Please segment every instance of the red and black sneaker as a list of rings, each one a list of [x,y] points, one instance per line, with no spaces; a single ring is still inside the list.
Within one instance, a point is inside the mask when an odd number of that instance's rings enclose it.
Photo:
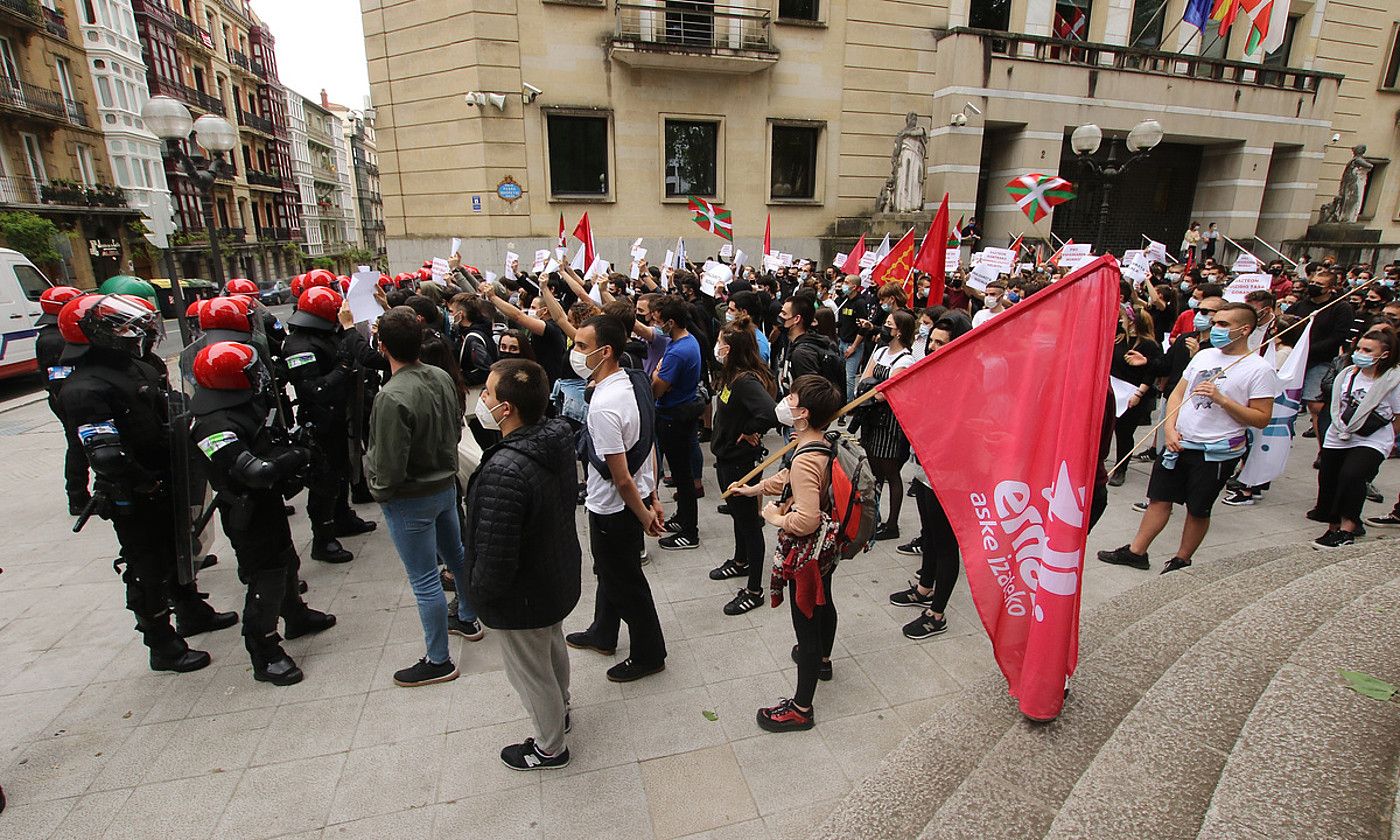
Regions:
[[[799,709],[791,699],[784,699],[776,706],[758,709],[757,722],[760,728],[770,732],[801,731],[811,729],[815,723],[814,708],[804,712]]]

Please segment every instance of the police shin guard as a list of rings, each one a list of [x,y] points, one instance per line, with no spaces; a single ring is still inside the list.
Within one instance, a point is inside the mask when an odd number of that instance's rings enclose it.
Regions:
[[[284,597],[287,577],[285,568],[258,571],[249,583],[245,604],[243,635],[252,664],[255,680],[285,687],[303,680],[303,672],[281,647],[281,639],[277,633],[277,623]]]
[[[138,561],[135,568],[130,560],[124,558],[125,568],[121,576],[126,588],[126,605],[136,618],[136,627],[149,651],[149,667],[154,671],[190,672],[206,667],[212,659],[207,652],[192,650],[171,625],[169,608],[166,603],[166,595],[156,574],[145,576],[138,570],[147,568],[145,564]]]
[[[282,601],[280,607],[285,629],[285,637],[290,640],[325,630],[336,625],[336,616],[310,608],[300,597],[300,583],[297,573],[297,562],[287,565]]]
[[[188,584],[172,584],[171,602],[176,618],[176,630],[180,636],[186,638],[202,633],[220,630],[230,627],[238,622],[238,615],[236,611],[218,612],[207,603],[209,595],[199,592],[194,582]]]
[[[333,521],[312,524],[313,540],[311,554],[312,559],[317,561],[334,564],[350,562],[354,559],[354,555],[343,547],[336,537],[335,525]]]

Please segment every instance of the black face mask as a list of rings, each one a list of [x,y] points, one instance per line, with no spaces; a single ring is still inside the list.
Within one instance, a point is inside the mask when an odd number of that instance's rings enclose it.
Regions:
[[[882,327],[879,334],[881,341],[887,344],[891,342],[893,338],[893,330],[888,327]]]
[[[1315,297],[1325,294],[1325,287],[1320,284],[1314,283],[1308,283],[1306,289],[1310,297]]]

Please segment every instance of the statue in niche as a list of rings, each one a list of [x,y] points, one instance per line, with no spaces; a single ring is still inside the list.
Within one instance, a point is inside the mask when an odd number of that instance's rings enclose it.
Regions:
[[[877,201],[877,211],[899,213],[918,212],[923,210],[924,198],[925,165],[929,131],[918,124],[918,115],[910,111],[906,116],[906,124],[897,136],[891,156],[891,173],[884,186]]]
[[[1353,157],[1346,165],[1340,178],[1339,191],[1335,198],[1322,208],[1319,219],[1320,223],[1335,223],[1352,224],[1357,223],[1368,183],[1375,165],[1364,157],[1368,147],[1363,144],[1352,147]]]

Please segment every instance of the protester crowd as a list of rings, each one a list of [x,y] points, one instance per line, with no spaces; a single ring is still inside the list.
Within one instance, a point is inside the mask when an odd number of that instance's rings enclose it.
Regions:
[[[640,680],[665,668],[668,649],[647,575],[648,548],[681,552],[730,535],[701,532],[700,500],[716,503],[732,522],[733,554],[708,574],[741,587],[716,609],[731,617],[788,600],[795,635],[796,694],[756,713],[756,725],[773,732],[814,726],[817,682],[830,679],[838,623],[831,572],[867,540],[894,542],[899,553],[921,558],[917,576],[888,602],[917,611],[901,632],[918,641],[947,631],[945,609],[959,576],[959,548],[947,514],[895,415],[877,392],[848,414],[843,406],[986,323],[1007,317],[1070,270],[1051,259],[984,282],[957,270],[934,288],[928,275],[876,286],[861,272],[799,260],[792,265],[730,266],[718,286],[696,263],[584,277],[570,267],[489,277],[452,255],[446,273],[423,270],[377,279],[375,315],[365,316],[346,303],[350,280],[317,270],[295,279],[296,310],[284,327],[235,279],[224,296],[192,305],[188,317],[199,338],[186,350],[174,388],[155,349],[161,325],[149,286],[137,280],[101,295],[60,287],[46,291],[39,351],[53,409],[69,434],[65,476],[71,513],[108,518],[118,536],[127,600],[156,670],[193,671],[211,661],[184,639],[237,623],[237,613],[216,611],[196,586],[199,553],[168,513],[192,503],[190,472],[206,475],[247,592],[241,623],[255,679],[286,686],[304,678],[281,641],[334,628],[335,617],[307,606],[286,504],[305,488],[313,562],[354,562],[339,539],[374,528],[353,506],[376,502],[413,590],[424,633],[424,657],[394,674],[401,687],[455,679],[447,638],[500,633],[506,673],[533,720],[536,736],[502,749],[501,760],[519,770],[564,766],[569,760],[569,647],[612,657],[625,642],[628,654],[606,671],[613,682]],[[1394,300],[1400,265],[1340,267],[1329,261],[1261,266],[1271,283],[1232,301],[1230,269],[1215,262],[1213,237],[1183,242],[1210,247],[1201,263],[1154,262],[1144,278],[1123,281],[1112,367],[1115,394],[1106,394],[1096,514],[1133,459],[1153,462],[1140,530],[1126,546],[1098,555],[1105,562],[1149,569],[1148,550],[1179,504],[1187,509],[1180,544],[1162,572],[1190,566],[1222,491],[1227,505],[1248,506],[1270,490],[1234,481],[1252,438],[1269,426],[1283,389],[1278,371],[1307,333],[1304,436],[1317,440],[1317,498],[1307,517],[1327,525],[1318,547],[1348,545],[1371,527],[1400,526],[1400,508],[1366,517],[1362,506],[1382,500],[1373,483],[1383,459],[1394,456],[1400,416],[1400,302]],[[857,452],[874,493],[871,528],[853,541],[832,480]],[[597,592],[592,618],[572,615],[581,597],[584,533]],[[788,440],[796,444],[766,476],[757,467]],[[727,499],[706,499],[703,475],[710,468]],[[917,517],[904,516],[904,497],[913,496]]]

